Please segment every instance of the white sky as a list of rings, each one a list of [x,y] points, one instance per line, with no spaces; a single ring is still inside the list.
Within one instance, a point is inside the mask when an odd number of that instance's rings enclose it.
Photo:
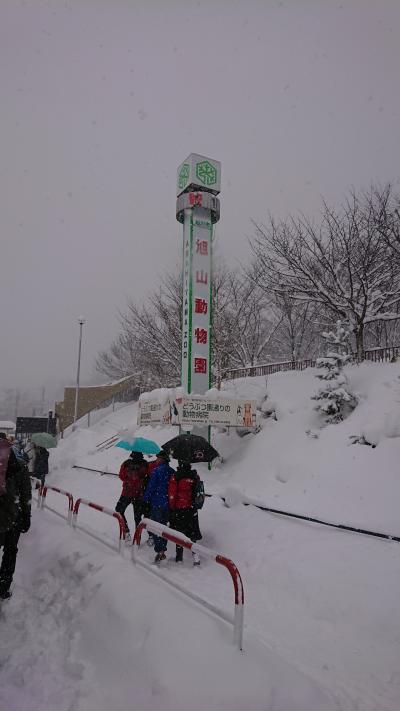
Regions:
[[[118,332],[116,310],[125,306],[127,296],[142,300],[165,269],[172,269],[180,257],[181,229],[175,219],[175,173],[177,165],[192,151],[207,155],[222,161],[221,220],[217,228],[220,254],[231,263],[248,255],[246,237],[252,234],[250,218],[264,220],[269,211],[279,216],[299,210],[315,215],[321,195],[336,203],[350,186],[365,187],[372,181],[399,181],[399,58],[400,2],[396,0],[245,0],[167,0],[2,0],[0,6],[0,156],[1,234],[0,291],[1,297],[0,386],[37,386],[54,379],[66,384],[75,378],[79,315],[85,315],[82,373],[83,381],[91,375],[97,350],[106,348]]]

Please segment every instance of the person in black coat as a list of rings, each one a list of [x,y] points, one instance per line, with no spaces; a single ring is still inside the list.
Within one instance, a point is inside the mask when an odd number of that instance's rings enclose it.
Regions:
[[[10,446],[6,475],[6,492],[0,495],[0,547],[4,549],[0,569],[0,599],[8,599],[11,595],[10,588],[15,570],[19,538],[21,533],[25,533],[30,529],[31,507],[31,486],[29,474],[26,466],[18,462]],[[0,432],[0,439],[6,439],[6,435]]]
[[[36,445],[36,449],[34,465],[34,476],[40,480],[43,486],[45,483],[45,478],[48,473],[49,469],[48,464],[49,454],[48,450],[40,446]]]

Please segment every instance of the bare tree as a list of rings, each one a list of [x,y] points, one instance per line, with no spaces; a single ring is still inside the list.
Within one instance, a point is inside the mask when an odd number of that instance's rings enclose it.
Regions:
[[[229,303],[229,309],[227,315],[226,324],[231,335],[230,342],[230,350],[231,368],[235,365],[242,366],[250,366],[255,365],[266,358],[274,337],[282,321],[282,312],[274,298],[274,294],[269,294],[256,285],[250,280],[245,272],[234,272],[229,273],[227,296]]]
[[[364,330],[366,324],[381,319],[397,318],[396,309],[400,299],[400,273],[390,256],[390,252],[377,227],[376,216],[370,202],[363,196],[359,197],[353,192],[340,210],[336,211],[324,202],[321,223],[317,226],[307,218],[291,218],[278,224],[271,218],[268,227],[256,225],[256,237],[251,246],[256,259],[254,277],[261,287],[274,290],[280,296],[288,292],[299,302],[313,304],[324,308],[333,315],[349,322],[354,335],[358,358],[362,358],[364,351]]]
[[[389,183],[383,187],[373,186],[369,193],[365,194],[364,198],[368,205],[374,217],[376,228],[381,237],[390,250],[392,256],[400,265],[400,196],[394,193],[392,185]]]
[[[180,379],[181,361],[181,339],[182,287],[180,273],[166,274],[159,289],[151,294],[145,304],[139,305],[129,300],[126,310],[119,314],[121,333],[108,350],[99,354],[95,365],[99,371],[114,379],[131,373],[140,372],[156,386],[178,383]],[[215,271],[213,281],[212,337],[212,366],[214,378],[218,383],[225,369],[256,364],[261,359],[265,359],[273,338],[283,318],[273,295],[268,296],[241,272],[219,265]]]
[[[136,340],[131,333],[121,332],[111,345],[108,351],[104,351],[100,352],[95,362],[95,366],[97,371],[107,376],[112,380],[117,380],[133,373],[138,366],[138,360],[139,356],[138,351],[135,347]]]
[[[137,305],[131,299],[128,303],[126,311],[119,313],[121,332],[108,351],[100,353],[96,361],[96,369],[110,377],[118,378],[131,373],[138,373],[138,379],[150,383],[154,387],[178,383],[180,371],[180,325],[182,306],[182,291],[179,275],[167,274],[158,290],[152,293],[145,305]]]
[[[319,326],[315,306],[312,302],[304,302],[296,300],[290,293],[285,292],[275,294],[278,307],[281,311],[282,315],[281,322],[274,337],[274,344],[275,350],[281,357],[289,359],[293,362],[313,355],[319,339]]]

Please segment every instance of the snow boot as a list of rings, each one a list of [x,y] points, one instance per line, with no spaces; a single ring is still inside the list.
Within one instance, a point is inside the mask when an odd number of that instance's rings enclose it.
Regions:
[[[181,547],[177,549],[175,559],[176,562],[183,562],[183,547],[182,549]]]
[[[157,564],[166,559],[166,555],[164,552],[160,552],[156,554],[154,561],[155,564]]]
[[[7,600],[11,598],[12,594],[13,593],[9,590],[5,591],[0,591],[0,600]]]
[[[198,553],[194,552],[192,552],[193,561],[193,565],[196,566],[200,566],[200,559]]]
[[[130,543],[132,541],[132,537],[129,531],[125,533],[125,541],[126,543]]]

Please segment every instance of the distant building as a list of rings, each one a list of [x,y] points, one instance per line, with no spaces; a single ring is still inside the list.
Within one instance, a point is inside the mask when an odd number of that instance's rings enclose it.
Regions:
[[[130,402],[138,399],[140,392],[140,379],[137,373],[120,379],[114,382],[102,385],[90,386],[81,386],[79,390],[78,413],[78,419],[95,409],[116,402]],[[64,400],[55,404],[55,412],[59,425],[59,429],[62,433],[74,420],[75,394],[75,387],[64,387]]]
[[[14,423],[10,421],[0,421],[0,432],[4,432],[6,435],[11,436],[15,436],[15,431],[16,427],[15,423]]]

